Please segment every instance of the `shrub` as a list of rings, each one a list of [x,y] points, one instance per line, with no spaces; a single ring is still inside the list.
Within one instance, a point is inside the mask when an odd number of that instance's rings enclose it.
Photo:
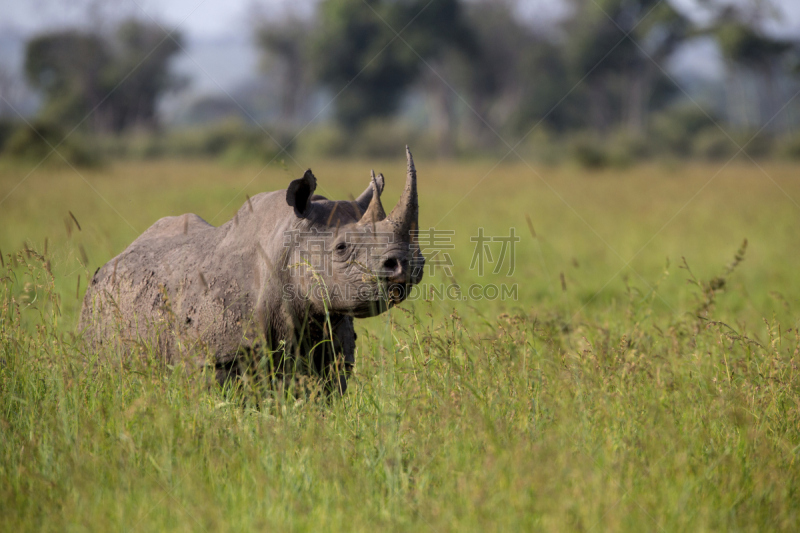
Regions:
[[[333,124],[324,124],[308,128],[299,134],[297,141],[297,151],[303,154],[314,157],[339,157],[348,154],[348,139],[345,131]]]
[[[778,139],[775,144],[775,155],[782,158],[793,160],[800,160],[800,133],[794,133],[792,134],[786,135]]]
[[[203,127],[187,127],[163,133],[138,132],[122,136],[99,140],[103,151],[112,157],[126,157],[136,159],[154,159],[166,157],[193,158],[217,158],[223,161],[236,164],[250,162],[266,163],[278,155],[280,148],[279,143],[286,146],[288,137],[280,132],[266,132],[257,128],[249,127],[239,120],[218,123]]]
[[[400,149],[407,144],[415,145],[415,153],[420,153],[425,147],[419,142],[414,142],[414,138],[420,135],[408,125],[399,121],[383,120],[373,120],[365,124],[357,134],[354,142],[351,147],[351,153],[358,156],[383,158],[396,157]]]
[[[728,159],[734,155],[738,150],[734,143],[723,131],[716,129],[709,129],[698,134],[693,140],[693,146],[692,150],[695,156],[712,161]]]
[[[3,149],[3,155],[13,160],[36,164],[45,161],[49,164],[66,164],[85,167],[98,165],[101,161],[97,151],[91,151],[85,139],[78,133],[68,134],[63,128],[48,122],[37,121],[30,125],[26,124],[17,128],[8,140]]]
[[[764,131],[755,132],[746,130],[731,133],[731,136],[738,145],[744,148],[744,150],[750,157],[757,158],[764,158],[769,156],[774,152],[776,143],[772,134]],[[735,149],[738,151],[738,147]]]
[[[634,163],[649,158],[652,152],[652,143],[648,142],[644,135],[635,135],[625,130],[620,130],[608,136],[607,147],[610,165],[617,167],[627,167]]]
[[[547,165],[553,165],[561,162],[566,156],[564,144],[557,138],[543,125],[538,125],[527,137],[524,144],[519,147],[518,152],[524,152],[526,156],[530,156],[534,160]]]
[[[592,135],[587,133],[574,136],[570,142],[569,152],[573,159],[582,167],[586,169],[598,170],[606,167],[611,164],[611,159],[609,154],[602,142]]]
[[[170,155],[186,157],[202,156],[222,158],[230,162],[259,161],[268,161],[276,155],[280,149],[273,139],[277,134],[269,134],[259,129],[249,127],[238,121],[228,121],[206,127],[177,130],[164,136],[162,140],[163,155]]]
[[[2,152],[5,145],[11,137],[18,126],[15,122],[5,119],[0,119],[0,152]]]
[[[688,156],[694,151],[693,139],[702,132],[712,129],[718,129],[715,123],[716,119],[698,108],[695,104],[691,103],[670,108],[654,116],[651,125],[651,141],[661,152],[682,156]]]

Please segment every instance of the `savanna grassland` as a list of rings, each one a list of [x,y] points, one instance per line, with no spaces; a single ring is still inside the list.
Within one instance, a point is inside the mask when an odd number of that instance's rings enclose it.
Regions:
[[[782,163],[656,164],[593,173],[570,167],[532,167],[509,161],[418,162],[422,228],[453,231],[450,240],[451,277],[440,268],[423,281],[434,285],[517,284],[516,300],[457,300],[428,295],[376,318],[358,321],[357,373],[345,397],[328,402],[276,398],[256,402],[145,358],[121,363],[116,354],[89,352],[74,333],[79,306],[89,275],[161,216],[192,212],[217,225],[227,220],[249,195],[284,187],[303,170],[292,161],[264,169],[184,161],[116,163],[79,173],[68,167],[3,167],[0,171],[0,314],[0,531],[273,531],[294,530],[797,531],[800,527],[800,196],[800,167]],[[387,175],[384,205],[393,206],[404,182],[404,161],[301,161],[315,170],[322,194],[343,199],[366,188],[370,166]],[[502,243],[492,241],[483,276],[473,267],[474,238],[482,227],[486,236],[508,236],[512,227],[520,240],[495,275]]]

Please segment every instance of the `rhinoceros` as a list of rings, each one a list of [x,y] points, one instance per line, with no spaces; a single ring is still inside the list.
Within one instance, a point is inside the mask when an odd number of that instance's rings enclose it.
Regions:
[[[336,202],[314,193],[318,182],[310,169],[283,190],[259,194],[247,200],[231,220],[216,228],[194,214],[161,218],[121,253],[96,271],[87,289],[82,306],[79,328],[96,351],[114,346],[129,354],[136,345],[146,345],[168,363],[214,368],[216,378],[221,384],[254,368],[266,369],[275,383],[284,383],[293,376],[312,375],[320,377],[328,390],[344,392],[355,361],[355,335],[353,319],[375,316],[404,300],[412,287],[421,281],[424,262],[414,231],[419,221],[416,170],[407,146],[407,176],[404,190],[396,206],[387,217],[380,200],[385,178],[372,172],[369,186],[357,199]]]

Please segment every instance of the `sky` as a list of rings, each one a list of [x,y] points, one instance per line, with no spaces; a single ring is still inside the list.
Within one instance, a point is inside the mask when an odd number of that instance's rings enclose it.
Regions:
[[[65,23],[86,22],[86,11],[94,11],[99,13],[110,12],[149,16],[172,25],[177,25],[187,34],[194,37],[200,36],[210,38],[226,36],[246,28],[250,15],[256,10],[266,13],[290,10],[304,12],[309,12],[317,0],[69,0],[0,0],[0,29],[15,28],[26,33]],[[565,10],[565,2],[557,0],[519,0],[519,14],[532,21],[560,16]],[[800,0],[774,0],[783,12],[782,20],[770,23],[776,31],[800,34]],[[697,0],[668,0],[674,5],[689,13],[696,13]],[[730,0],[730,3],[751,3],[759,0]]]
[[[227,37],[247,28],[249,15],[256,9],[267,12],[301,8],[312,4],[311,0],[208,0],[20,0],[0,0],[0,29],[12,28],[25,33],[40,31],[45,28],[75,24],[94,24],[104,19],[130,15],[153,19],[171,26],[176,26],[187,35],[194,37],[212,38]]]

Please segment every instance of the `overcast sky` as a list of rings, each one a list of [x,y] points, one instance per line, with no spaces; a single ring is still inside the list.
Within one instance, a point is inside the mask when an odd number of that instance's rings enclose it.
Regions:
[[[150,16],[171,25],[177,25],[186,34],[192,37],[215,37],[235,35],[247,31],[248,22],[254,9],[267,13],[289,9],[307,11],[317,1],[309,0],[0,0],[0,29],[13,29],[26,33],[49,27],[73,23],[87,23],[87,11],[99,12],[98,20],[102,19],[104,13],[126,13],[142,16]],[[563,12],[565,3],[557,0],[519,0],[520,13],[531,20],[548,19]],[[783,33],[788,31],[800,37],[800,0],[774,0],[784,13],[773,25]],[[669,0],[688,12],[693,12],[692,5],[696,4],[697,0]],[[739,2],[753,2],[759,0],[739,0]]]

